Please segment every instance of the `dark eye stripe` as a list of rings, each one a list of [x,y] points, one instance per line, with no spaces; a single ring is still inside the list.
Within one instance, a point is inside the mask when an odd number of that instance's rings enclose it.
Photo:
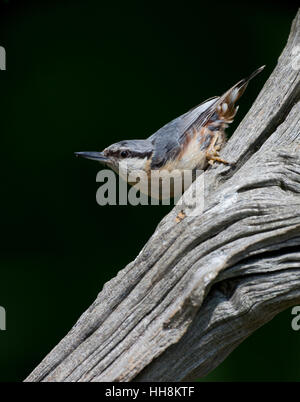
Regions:
[[[115,151],[109,150],[106,154],[106,156],[121,157],[121,158],[130,157],[134,157],[141,158],[150,157],[152,153],[153,152],[136,152],[129,150],[119,150]],[[124,154],[124,155],[121,154],[125,153]],[[126,156],[125,154],[126,152]]]
[[[130,152],[130,156],[135,157],[141,158],[150,157],[152,153],[152,151],[150,152]]]

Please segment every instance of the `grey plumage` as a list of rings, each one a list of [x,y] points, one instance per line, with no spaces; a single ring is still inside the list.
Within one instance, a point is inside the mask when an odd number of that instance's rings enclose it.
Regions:
[[[154,144],[154,151],[152,159],[151,168],[156,169],[164,165],[167,160],[173,159],[177,156],[181,149],[181,146],[184,140],[185,135],[195,122],[198,122],[200,126],[203,125],[207,117],[213,112],[215,104],[220,97],[214,97],[204,102],[182,115],[173,120],[161,128],[149,138]]]

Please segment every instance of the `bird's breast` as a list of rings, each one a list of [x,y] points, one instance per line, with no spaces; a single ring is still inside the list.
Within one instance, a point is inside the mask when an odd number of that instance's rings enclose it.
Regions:
[[[185,134],[184,140],[181,147],[181,151],[175,161],[175,163],[178,169],[187,170],[192,170],[197,168],[200,170],[204,169],[207,163],[206,156],[206,152],[212,140],[213,136],[211,132],[205,127],[203,127],[199,130],[191,130]]]

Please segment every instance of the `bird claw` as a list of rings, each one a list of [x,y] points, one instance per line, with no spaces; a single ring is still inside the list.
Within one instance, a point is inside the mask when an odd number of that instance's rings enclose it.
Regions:
[[[227,165],[231,165],[231,163],[219,157],[219,153],[218,151],[214,151],[206,154],[206,158],[208,159],[208,163],[211,165],[213,165],[215,161],[216,162],[222,163]]]

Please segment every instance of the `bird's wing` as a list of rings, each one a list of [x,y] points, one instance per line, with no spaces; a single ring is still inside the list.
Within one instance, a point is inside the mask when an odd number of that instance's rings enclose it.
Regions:
[[[191,132],[195,132],[202,133],[201,128],[206,127],[210,131],[219,131],[223,133],[228,123],[231,123],[238,109],[235,105],[236,101],[241,97],[251,79],[261,72],[265,66],[262,66],[256,70],[247,78],[241,80],[222,95],[223,96],[210,98],[181,116],[173,120],[164,126],[149,138],[154,146],[154,151],[152,159],[151,168],[158,169],[168,161],[177,157],[182,149]]]
[[[166,162],[175,158],[180,153],[183,142],[184,143],[186,132],[187,134],[189,128],[195,124],[203,125],[207,119],[213,112],[215,110],[214,105],[220,97],[215,97],[207,100],[192,109],[186,113],[171,121],[160,129],[149,138],[152,142],[154,146],[154,151],[151,166],[152,169],[158,169],[162,166],[164,166]]]

